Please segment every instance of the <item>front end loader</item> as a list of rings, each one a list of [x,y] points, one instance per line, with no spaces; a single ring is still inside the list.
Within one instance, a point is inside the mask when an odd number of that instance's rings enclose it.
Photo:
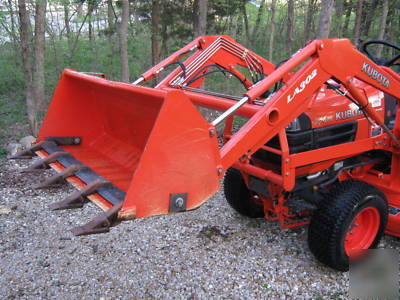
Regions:
[[[62,201],[49,205],[53,209],[81,208],[89,199],[105,211],[88,223],[73,229],[75,235],[107,232],[113,226],[124,220],[188,211],[197,208],[218,190],[224,177],[224,190],[228,203],[238,212],[249,217],[261,217],[271,221],[278,221],[282,228],[309,225],[308,246],[319,261],[338,270],[347,270],[351,260],[359,258],[364,250],[376,247],[384,233],[400,237],[400,126],[397,102],[400,97],[400,76],[392,69],[400,64],[400,54],[387,60],[377,58],[370,54],[370,44],[382,44],[400,51],[399,47],[384,41],[371,41],[364,45],[364,55],[346,39],[313,40],[283,63],[275,65],[242,46],[227,36],[207,36],[198,38],[143,74],[132,84],[110,81],[102,74],[80,72],[68,69],[64,70],[36,142],[31,148],[18,154],[13,158],[40,156],[26,172],[39,168],[50,167],[56,171],[55,175],[38,184],[35,188],[42,188],[64,179],[78,189]],[[213,72],[236,78],[244,93],[238,96],[204,89],[204,79]],[[214,121],[207,121],[199,111],[198,106],[222,112]],[[154,87],[146,87],[141,84],[158,78],[160,82]],[[238,117],[248,120],[238,129],[234,120]],[[222,128],[223,133],[219,141],[216,133]],[[160,78],[167,70],[171,70],[166,76]]]

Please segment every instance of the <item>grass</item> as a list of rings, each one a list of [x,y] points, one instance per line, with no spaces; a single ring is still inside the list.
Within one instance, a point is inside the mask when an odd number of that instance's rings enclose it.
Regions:
[[[9,127],[17,123],[24,124],[28,122],[26,114],[26,108],[25,104],[22,100],[15,96],[6,95],[2,94],[4,95],[0,95],[0,158],[5,157],[6,155],[6,150],[2,147],[4,147],[6,142],[12,135],[10,132]]]

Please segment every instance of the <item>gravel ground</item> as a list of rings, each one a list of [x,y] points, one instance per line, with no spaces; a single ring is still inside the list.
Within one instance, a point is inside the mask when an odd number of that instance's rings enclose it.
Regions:
[[[66,184],[60,187],[37,191],[29,187],[52,171],[22,175],[17,171],[32,162],[24,160],[15,161],[0,159],[0,274],[0,294],[3,299],[23,298],[92,299],[179,298],[192,299],[219,298],[347,298],[348,273],[338,273],[318,263],[309,252],[306,244],[307,232],[306,228],[283,230],[275,223],[241,217],[228,206],[220,191],[199,209],[191,212],[125,222],[111,229],[111,233],[74,238],[69,229],[79,224],[83,224],[101,211],[90,203],[83,209],[51,212],[47,204],[60,200],[73,190]],[[385,236],[383,244],[390,247],[399,247],[399,240]]]

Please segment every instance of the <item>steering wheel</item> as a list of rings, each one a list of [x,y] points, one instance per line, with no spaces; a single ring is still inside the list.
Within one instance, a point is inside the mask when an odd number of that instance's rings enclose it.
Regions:
[[[363,52],[372,60],[376,63],[380,65],[389,66],[387,67],[394,66],[400,66],[400,53],[396,55],[389,59],[378,58],[371,54],[368,50],[368,46],[373,45],[382,45],[390,47],[400,52],[400,47],[387,41],[381,40],[371,40],[364,43],[363,43],[361,47]]]

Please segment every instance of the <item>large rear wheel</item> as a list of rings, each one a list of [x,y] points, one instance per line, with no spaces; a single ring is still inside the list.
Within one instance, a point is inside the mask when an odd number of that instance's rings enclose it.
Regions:
[[[224,190],[225,196],[229,205],[239,213],[245,216],[252,218],[260,218],[264,216],[264,212],[262,203],[258,202],[260,201],[255,193],[251,192],[247,187],[239,170],[233,168],[229,168],[226,172],[224,179]]]
[[[333,187],[324,200],[322,200],[318,208],[313,214],[309,228],[308,235],[309,248],[318,260],[332,268],[342,271],[347,271],[349,267],[349,261],[353,259],[357,259],[365,249],[375,248],[378,244],[383,234],[387,221],[387,203],[384,194],[374,187],[364,182],[353,180],[349,180],[338,183]]]

